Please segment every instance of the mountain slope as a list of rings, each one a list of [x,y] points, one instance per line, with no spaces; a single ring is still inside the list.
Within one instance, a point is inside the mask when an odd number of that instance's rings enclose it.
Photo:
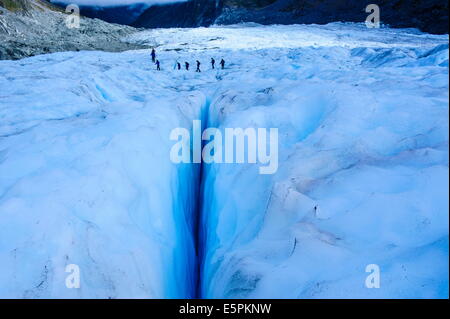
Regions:
[[[0,6],[8,10],[13,11],[18,11],[28,13],[32,10],[39,10],[44,11],[49,10],[59,12],[63,12],[60,8],[47,1],[43,0],[0,0]]]
[[[241,0],[224,0],[224,10],[216,20],[217,24],[232,24],[244,21],[250,21],[265,24],[273,24],[310,23],[323,24],[338,21],[363,22],[368,15],[365,11],[366,6],[374,2],[370,0],[271,0],[263,1]],[[426,32],[443,34],[448,32],[448,0],[421,0],[417,1],[407,0],[381,0],[376,2],[380,9],[380,17],[382,22],[393,27],[414,27]]]
[[[207,26],[213,24],[233,24],[243,22],[256,22],[262,24],[324,24],[336,21],[364,22],[368,15],[365,11],[365,7],[374,1],[368,0],[191,0],[187,2],[153,6],[144,11],[134,24],[135,26],[151,28],[158,27],[186,27]],[[442,34],[448,32],[448,2],[444,0],[381,0],[376,3],[380,6],[382,22],[393,27],[414,27],[426,32]]]
[[[174,3],[166,5],[156,5],[152,6],[143,12],[139,17],[132,25],[136,27],[156,28],[157,27],[181,27],[208,26],[213,24],[216,18],[220,14],[222,7],[221,0],[191,0],[184,2]]]
[[[106,22],[82,17],[80,21],[80,28],[68,28],[66,24],[67,14],[63,13],[61,9],[45,1],[37,0],[0,0],[0,59],[15,59],[39,54],[62,51],[98,50],[113,51],[121,51],[144,47],[139,45],[124,42],[121,38],[136,31],[133,27],[110,24]]]
[[[143,11],[149,7],[149,5],[141,3],[129,5],[102,6],[94,5],[79,5],[80,11],[83,16],[91,18],[97,18],[105,21],[111,23],[115,23],[119,24],[130,25],[141,15]],[[66,1],[52,1],[54,4],[63,8],[70,2]]]

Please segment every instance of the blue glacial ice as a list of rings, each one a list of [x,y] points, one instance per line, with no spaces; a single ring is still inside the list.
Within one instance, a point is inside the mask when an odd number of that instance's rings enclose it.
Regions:
[[[16,61],[0,61],[0,297],[17,298],[448,298],[448,38],[404,29],[366,29],[363,25],[334,23],[323,26],[267,26],[249,25],[188,29],[160,29],[141,31],[126,40],[157,45],[163,71],[157,73],[146,50],[119,53],[71,52],[43,55]],[[190,128],[194,119],[201,119],[209,127],[276,127],[279,131],[279,168],[275,175],[260,175],[255,164],[230,164],[176,165],[170,161],[170,131],[176,127]],[[65,287],[66,264],[79,264],[81,279],[79,290]],[[366,289],[366,265],[379,264],[381,277],[380,289]],[[175,61],[191,61],[202,60],[203,73],[178,71],[173,68]],[[209,57],[227,60],[226,70],[209,70]]]

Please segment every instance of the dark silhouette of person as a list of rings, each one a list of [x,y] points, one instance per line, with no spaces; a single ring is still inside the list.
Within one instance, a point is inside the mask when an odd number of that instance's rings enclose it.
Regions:
[[[185,68],[188,72],[189,68],[189,63],[187,62],[185,62]]]
[[[215,69],[215,62],[214,58],[211,58],[211,61],[212,69]]]
[[[181,70],[181,65],[178,61],[177,63],[177,69],[180,70]]]
[[[153,64],[154,62],[155,64],[156,57],[156,53],[154,48],[152,48],[151,55]]]
[[[197,69],[196,67],[196,72],[201,72],[200,67],[201,63],[197,60],[196,59]]]
[[[160,68],[160,64],[159,60],[155,60],[157,61],[155,62],[157,67],[157,70],[160,71],[161,69]]]
[[[224,69],[225,63],[224,59],[221,59],[220,64],[222,69]]]

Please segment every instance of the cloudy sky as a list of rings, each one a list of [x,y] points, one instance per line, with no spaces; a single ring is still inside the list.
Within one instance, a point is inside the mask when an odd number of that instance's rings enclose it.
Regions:
[[[185,0],[50,0],[53,2],[63,3],[67,4],[90,5],[104,6],[127,5],[139,3],[152,4],[171,3],[176,2],[187,1]]]

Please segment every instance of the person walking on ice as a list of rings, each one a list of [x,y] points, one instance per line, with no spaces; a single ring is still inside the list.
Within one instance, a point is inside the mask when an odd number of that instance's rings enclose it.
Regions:
[[[189,63],[187,62],[185,62],[185,68],[188,72],[189,68]]]
[[[159,60],[156,60],[156,62],[157,70],[160,71],[161,69],[160,68],[160,64]]]
[[[215,62],[214,58],[211,58],[211,63],[212,69],[215,69]]]
[[[154,62],[155,64],[156,58],[156,53],[154,48],[152,48],[151,55],[153,64]]]
[[[177,69],[180,70],[181,70],[181,65],[177,60],[176,65],[177,63]]]
[[[225,63],[224,59],[221,59],[220,63],[221,67],[221,69],[224,69]]]
[[[197,68],[196,67],[196,72],[201,72],[200,67],[200,63],[201,65],[200,61],[196,60]]]

